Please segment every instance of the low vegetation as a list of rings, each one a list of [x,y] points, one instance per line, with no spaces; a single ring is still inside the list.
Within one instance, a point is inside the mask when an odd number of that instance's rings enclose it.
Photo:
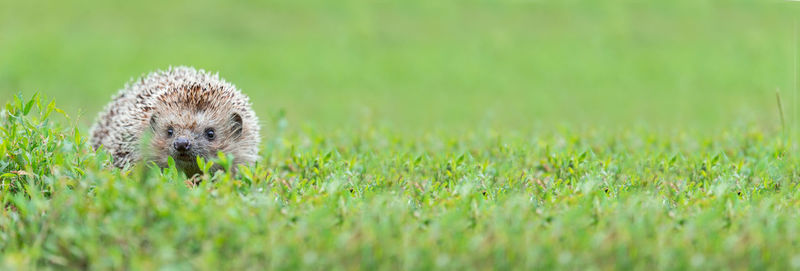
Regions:
[[[787,269],[800,267],[800,225],[797,162],[780,135],[744,128],[712,136],[653,134],[640,130],[606,133],[567,130],[556,133],[505,135],[489,131],[469,133],[456,137],[433,134],[417,138],[394,136],[389,132],[366,129],[331,134],[283,132],[279,127],[262,149],[263,160],[254,167],[241,167],[237,177],[224,172],[206,172],[197,184],[173,168],[161,170],[143,164],[127,172],[108,168],[108,155],[90,150],[83,132],[53,104],[35,97],[27,101],[17,97],[4,108],[0,133],[0,169],[2,184],[0,218],[0,269],[156,269],[260,269],[264,267],[283,269],[552,269],[632,268],[679,269]],[[226,156],[200,164],[226,163]]]

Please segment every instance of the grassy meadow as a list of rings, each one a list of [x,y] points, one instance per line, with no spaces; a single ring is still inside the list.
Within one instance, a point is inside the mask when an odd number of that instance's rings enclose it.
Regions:
[[[635,1],[200,1],[33,1],[0,1],[0,153],[0,269],[260,270],[265,269],[366,270],[613,269],[699,270],[718,269],[800,269],[800,177],[798,64],[800,4],[774,1],[669,1],[662,3]],[[127,172],[108,167],[110,157],[87,146],[88,129],[98,112],[125,83],[151,70],[184,64],[217,72],[250,96],[263,128],[260,163],[239,169],[239,175],[206,171],[197,186],[173,168],[161,170],[142,164]],[[227,156],[209,162],[229,167]]]

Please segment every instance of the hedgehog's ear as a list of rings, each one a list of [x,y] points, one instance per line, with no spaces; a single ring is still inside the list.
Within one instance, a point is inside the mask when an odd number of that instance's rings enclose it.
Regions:
[[[238,138],[241,134],[243,129],[243,120],[241,116],[237,113],[233,113],[230,118],[231,122],[231,132],[233,136]]]
[[[150,127],[155,133],[156,129],[157,120],[157,116],[156,114],[152,114],[149,120]]]

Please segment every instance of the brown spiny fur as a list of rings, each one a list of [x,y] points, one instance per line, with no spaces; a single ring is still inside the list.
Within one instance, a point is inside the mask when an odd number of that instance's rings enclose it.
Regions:
[[[161,167],[166,167],[168,157],[173,156],[177,166],[190,176],[199,172],[195,157],[214,158],[220,151],[234,156],[234,164],[253,164],[258,158],[257,152],[260,140],[258,120],[251,108],[248,97],[243,94],[233,85],[221,79],[218,75],[188,67],[178,67],[151,73],[129,84],[114,97],[112,101],[100,115],[91,132],[91,145],[96,148],[102,147],[113,155],[113,163],[116,167],[125,168],[143,159],[154,162]],[[190,143],[190,150],[178,151],[175,144],[178,139],[185,140]],[[142,150],[140,141],[146,133],[152,133],[151,144]],[[209,136],[208,130],[212,131],[213,136]]]

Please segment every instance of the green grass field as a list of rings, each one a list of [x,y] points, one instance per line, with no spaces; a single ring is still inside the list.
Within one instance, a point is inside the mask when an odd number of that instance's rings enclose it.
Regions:
[[[800,269],[800,96],[798,86],[799,5],[786,2],[744,1],[477,1],[182,1],[166,3],[149,0],[132,2],[46,1],[0,1],[0,100],[5,106],[0,114],[0,269],[242,270],[283,269],[345,270],[640,269],[672,270],[747,269]],[[173,168],[160,170],[141,165],[128,172],[108,168],[109,155],[92,151],[85,141],[94,116],[126,82],[144,73],[172,65],[189,65],[218,72],[249,95],[262,122],[262,161],[235,176],[222,172],[206,172],[196,187]],[[228,165],[224,156],[213,163]]]

